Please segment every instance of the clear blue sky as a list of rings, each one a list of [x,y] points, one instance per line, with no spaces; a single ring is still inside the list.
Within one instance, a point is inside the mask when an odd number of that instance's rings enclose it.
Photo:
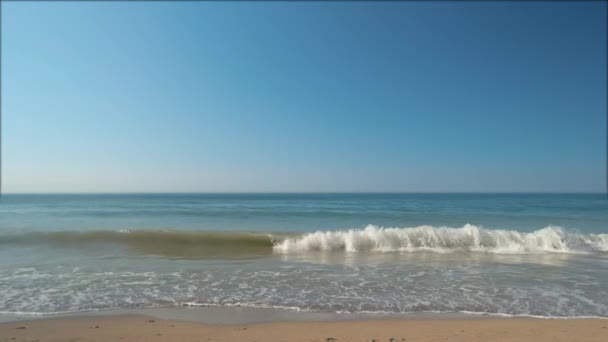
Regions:
[[[3,184],[5,192],[323,191],[572,191],[597,192],[606,189],[606,2],[520,2],[399,2],[395,3],[347,2],[321,3],[109,2],[2,2],[2,114]]]

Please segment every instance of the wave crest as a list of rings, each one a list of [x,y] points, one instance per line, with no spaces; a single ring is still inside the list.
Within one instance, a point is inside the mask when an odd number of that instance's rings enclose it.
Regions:
[[[504,254],[565,253],[581,254],[586,253],[608,252],[608,234],[583,234],[565,230],[561,227],[551,226],[531,232],[522,232],[510,230],[491,230],[469,224],[459,228],[424,226],[405,228],[386,228],[370,225],[363,229],[354,229],[342,231],[319,231],[303,235],[296,238],[288,238],[274,245],[275,252],[286,253],[312,251],[332,251],[363,252],[367,251],[388,252],[432,251],[439,252],[468,251]]]

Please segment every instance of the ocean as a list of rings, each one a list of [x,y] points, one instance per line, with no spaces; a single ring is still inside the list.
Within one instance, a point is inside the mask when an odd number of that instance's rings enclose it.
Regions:
[[[455,313],[478,315],[554,317],[608,317],[608,196],[600,194],[293,194],[4,194],[0,199],[0,314],[29,317],[97,311],[173,307],[225,307],[258,308],[311,313],[398,315],[402,314]]]

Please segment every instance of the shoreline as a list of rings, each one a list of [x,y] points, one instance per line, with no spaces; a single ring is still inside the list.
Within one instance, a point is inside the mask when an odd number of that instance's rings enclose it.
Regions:
[[[523,317],[456,312],[371,313],[342,313],[302,311],[274,308],[227,306],[164,306],[133,309],[113,309],[44,314],[12,314],[4,313],[0,314],[0,324],[22,322],[33,322],[43,320],[48,320],[121,316],[142,316],[164,320],[171,320],[213,325],[261,324],[268,323],[301,322],[331,322],[354,321],[383,320],[411,320],[426,319],[433,320],[456,319],[464,320],[473,319],[508,319],[512,318],[533,319],[555,319],[551,317]],[[582,317],[581,319],[603,319],[600,317]],[[580,318],[554,318],[558,319],[578,319]]]
[[[160,319],[154,316],[138,314],[83,315],[70,317],[51,317],[35,320],[0,323],[0,341],[160,341],[321,341],[418,341],[528,341],[532,342],[555,341],[604,341],[608,333],[608,321],[604,319],[550,319],[486,317],[438,319],[434,318],[400,318],[360,319],[333,321],[297,321],[217,324],[213,324],[174,319]]]
[[[497,313],[457,312],[437,312],[427,311],[403,313],[371,313],[367,312],[355,313],[344,313],[303,311],[275,308],[232,306],[161,306],[129,309],[114,309],[81,311],[61,313],[42,313],[38,314],[24,313],[0,313],[0,324],[46,320],[105,317],[112,316],[143,316],[163,320],[171,320],[213,325],[261,324],[266,323],[305,322],[329,322],[397,320],[499,320],[503,319],[508,320],[518,319],[527,320],[604,320],[608,322],[608,317],[598,316],[578,316],[570,317],[519,315],[513,315]]]
[[[85,317],[125,316],[145,316],[159,319],[185,321],[213,325],[225,325],[294,322],[330,322],[353,321],[382,320],[438,320],[455,319],[459,320],[508,319],[561,320],[608,320],[608,317],[598,316],[581,316],[567,317],[524,315],[513,315],[497,313],[457,312],[437,312],[427,311],[403,313],[371,313],[367,312],[351,313],[319,312],[260,307],[226,306],[160,306],[131,309],[115,309],[80,311],[60,313],[42,313],[38,314],[24,313],[0,313],[0,324],[15,322],[24,322],[54,319],[67,319]]]

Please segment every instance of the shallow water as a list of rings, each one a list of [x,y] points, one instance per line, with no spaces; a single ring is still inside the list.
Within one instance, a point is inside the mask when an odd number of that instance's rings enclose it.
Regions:
[[[142,194],[138,195],[4,195],[0,200],[0,313],[30,315],[110,309],[127,309],[166,306],[258,307],[321,313],[387,313],[455,312],[552,317],[608,316],[608,199],[605,195],[463,194]]]

